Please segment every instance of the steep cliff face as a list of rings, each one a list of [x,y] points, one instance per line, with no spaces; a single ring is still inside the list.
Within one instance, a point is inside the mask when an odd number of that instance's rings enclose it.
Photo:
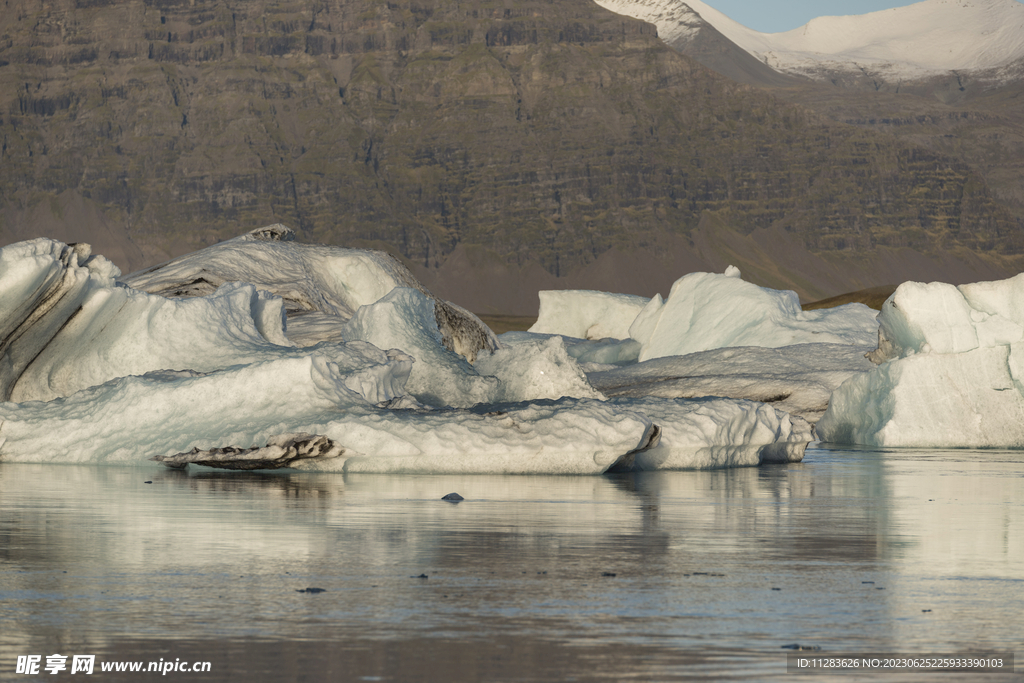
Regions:
[[[7,0],[0,19],[0,238],[9,243],[49,224],[65,240],[93,230],[123,241],[123,269],[135,268],[274,221],[289,224],[304,240],[390,249],[421,270],[441,268],[459,247],[480,250],[494,263],[561,277],[580,272],[612,250],[655,249],[667,239],[685,251],[708,214],[740,236],[777,228],[815,254],[862,255],[880,247],[909,248],[926,253],[961,248],[1013,257],[1024,249],[1020,227],[965,164],[878,132],[836,124],[723,78],[661,44],[652,25],[607,12],[586,0],[292,0],[58,0]],[[829,285],[807,295],[836,294]]]

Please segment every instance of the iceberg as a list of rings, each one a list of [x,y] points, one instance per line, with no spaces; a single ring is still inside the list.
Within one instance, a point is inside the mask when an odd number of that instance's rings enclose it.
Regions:
[[[825,343],[873,346],[877,332],[876,312],[863,304],[849,304],[829,309],[802,312],[796,292],[766,289],[741,280],[739,269],[731,266],[725,274],[691,273],[674,282],[667,300],[657,294],[638,315],[629,330],[630,337],[641,344],[639,361],[669,356],[680,356],[718,348],[743,346],[780,347],[811,343]]]
[[[849,379],[834,391],[828,408],[815,428],[822,441],[888,447],[1024,448],[1024,306],[1024,274],[1005,280],[955,286],[943,283],[903,283],[884,304],[879,315],[878,346],[868,356],[878,367]]]
[[[0,248],[0,461],[135,464],[157,461],[169,467],[203,465],[233,469],[292,468],[344,472],[597,474],[613,470],[723,467],[798,460],[810,435],[806,423],[763,404],[731,399],[693,401],[624,394],[612,400],[592,385],[576,356],[633,362],[640,345],[632,339],[590,341],[527,333],[504,346],[478,318],[426,292],[398,262],[374,252],[292,243],[288,229],[272,225],[127,278],[89,247],[39,239]],[[299,336],[288,326],[302,319]]]

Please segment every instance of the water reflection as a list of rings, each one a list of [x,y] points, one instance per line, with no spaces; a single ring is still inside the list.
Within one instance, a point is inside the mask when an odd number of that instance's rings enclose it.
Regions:
[[[220,658],[220,668],[271,667],[242,638],[348,643],[352,662],[389,681],[407,678],[390,664],[396,645],[454,652],[467,638],[493,661],[502,661],[501,642],[563,662],[559,675],[594,666],[615,678],[616,661],[643,676],[671,681],[730,660],[728,678],[785,676],[782,643],[816,644],[826,651],[1024,650],[1024,467],[1016,453],[956,451],[927,453],[811,450],[802,464],[732,470],[583,477],[399,476],[302,473],[186,472],[140,468],[0,464],[0,673],[21,653],[76,648],[114,655],[181,641]],[[647,651],[646,657],[552,655],[566,645]],[[540,664],[524,680],[548,679]],[[453,491],[466,498],[456,505],[440,499]],[[325,588],[323,594],[298,593],[305,587]]]

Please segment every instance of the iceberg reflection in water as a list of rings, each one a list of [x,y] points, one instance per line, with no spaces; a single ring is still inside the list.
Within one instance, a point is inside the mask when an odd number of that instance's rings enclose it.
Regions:
[[[729,470],[643,473],[600,477],[421,476],[312,473],[229,473],[25,464],[0,464],[0,671],[12,674],[18,654],[97,654],[97,660],[178,658],[212,663],[207,679],[286,680],[330,674],[348,680],[562,680],[786,678],[784,644],[819,646],[824,653],[1023,651],[1024,638],[1024,466],[1018,453],[966,451],[890,451],[810,449],[804,463]],[[466,498],[455,505],[440,499],[453,491]],[[925,680],[900,673],[895,681]]]

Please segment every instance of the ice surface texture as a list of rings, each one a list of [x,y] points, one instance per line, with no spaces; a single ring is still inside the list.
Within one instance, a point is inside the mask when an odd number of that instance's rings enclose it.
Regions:
[[[530,333],[570,336],[569,353],[581,362],[615,364],[688,354],[728,347],[760,347],[775,348],[802,344],[827,343],[869,347],[874,345],[878,327],[875,311],[859,303],[806,312],[802,310],[796,292],[768,289],[743,281],[739,269],[729,266],[724,274],[692,273],[676,280],[666,300],[659,295],[649,300],[635,296],[576,290],[540,292],[540,316]],[[578,341],[610,338],[599,347]],[[523,340],[523,335],[503,335],[511,344]]]
[[[649,300],[643,297],[586,290],[551,290],[538,292],[540,303],[538,321],[528,330],[533,333],[554,334],[590,340],[606,338],[628,339],[630,326]]]
[[[710,350],[681,356],[669,356],[631,365],[609,368],[588,373],[590,384],[610,397],[633,397],[694,398],[708,396],[725,396],[769,403],[776,408],[814,423],[818,421],[828,406],[832,392],[850,377],[869,371],[874,366],[864,357],[870,347],[834,344],[803,344],[781,348],[737,347]]]
[[[84,245],[66,245],[43,238],[0,249],[0,359],[0,459],[8,462],[139,463],[154,458],[176,468],[192,463],[239,469],[282,467],[353,472],[452,472],[596,474],[610,470],[733,466],[799,459],[810,433],[806,423],[762,404],[728,399],[691,402],[624,395],[610,402],[591,385],[572,353],[585,342],[532,334],[503,349],[478,318],[430,295],[397,263],[374,252],[294,245],[286,228],[271,226],[126,279],[154,290],[147,293],[117,281],[118,269]],[[287,311],[313,316],[306,333],[328,339],[310,346],[288,338]],[[603,341],[591,355],[631,362],[640,348],[634,340]]]
[[[812,440],[811,427],[806,420],[788,415],[762,403],[719,398],[708,398],[695,400],[647,398],[618,398],[611,401],[615,406],[641,411],[661,427],[661,438],[658,444],[635,455],[634,470],[672,469],[702,469],[756,465],[768,462],[782,463],[801,461],[807,443]]]
[[[434,298],[398,260],[386,252],[296,243],[293,231],[280,224],[257,229],[241,236],[122,278],[123,282],[133,288],[168,297],[192,297],[209,295],[227,282],[244,282],[283,298],[289,316],[300,320],[294,341],[305,346],[324,340],[340,341],[338,324],[350,318],[359,307],[376,302],[396,288],[413,288],[436,303],[435,316],[445,346],[472,361],[479,350],[494,350],[498,344],[493,332],[473,314],[455,304]]]
[[[879,367],[848,380],[834,392],[828,409],[816,427],[818,436],[825,441],[879,446],[1024,448],[1024,307],[1024,274],[1011,279],[954,286],[942,283],[903,283],[885,303],[879,316],[878,348],[869,355]]]

